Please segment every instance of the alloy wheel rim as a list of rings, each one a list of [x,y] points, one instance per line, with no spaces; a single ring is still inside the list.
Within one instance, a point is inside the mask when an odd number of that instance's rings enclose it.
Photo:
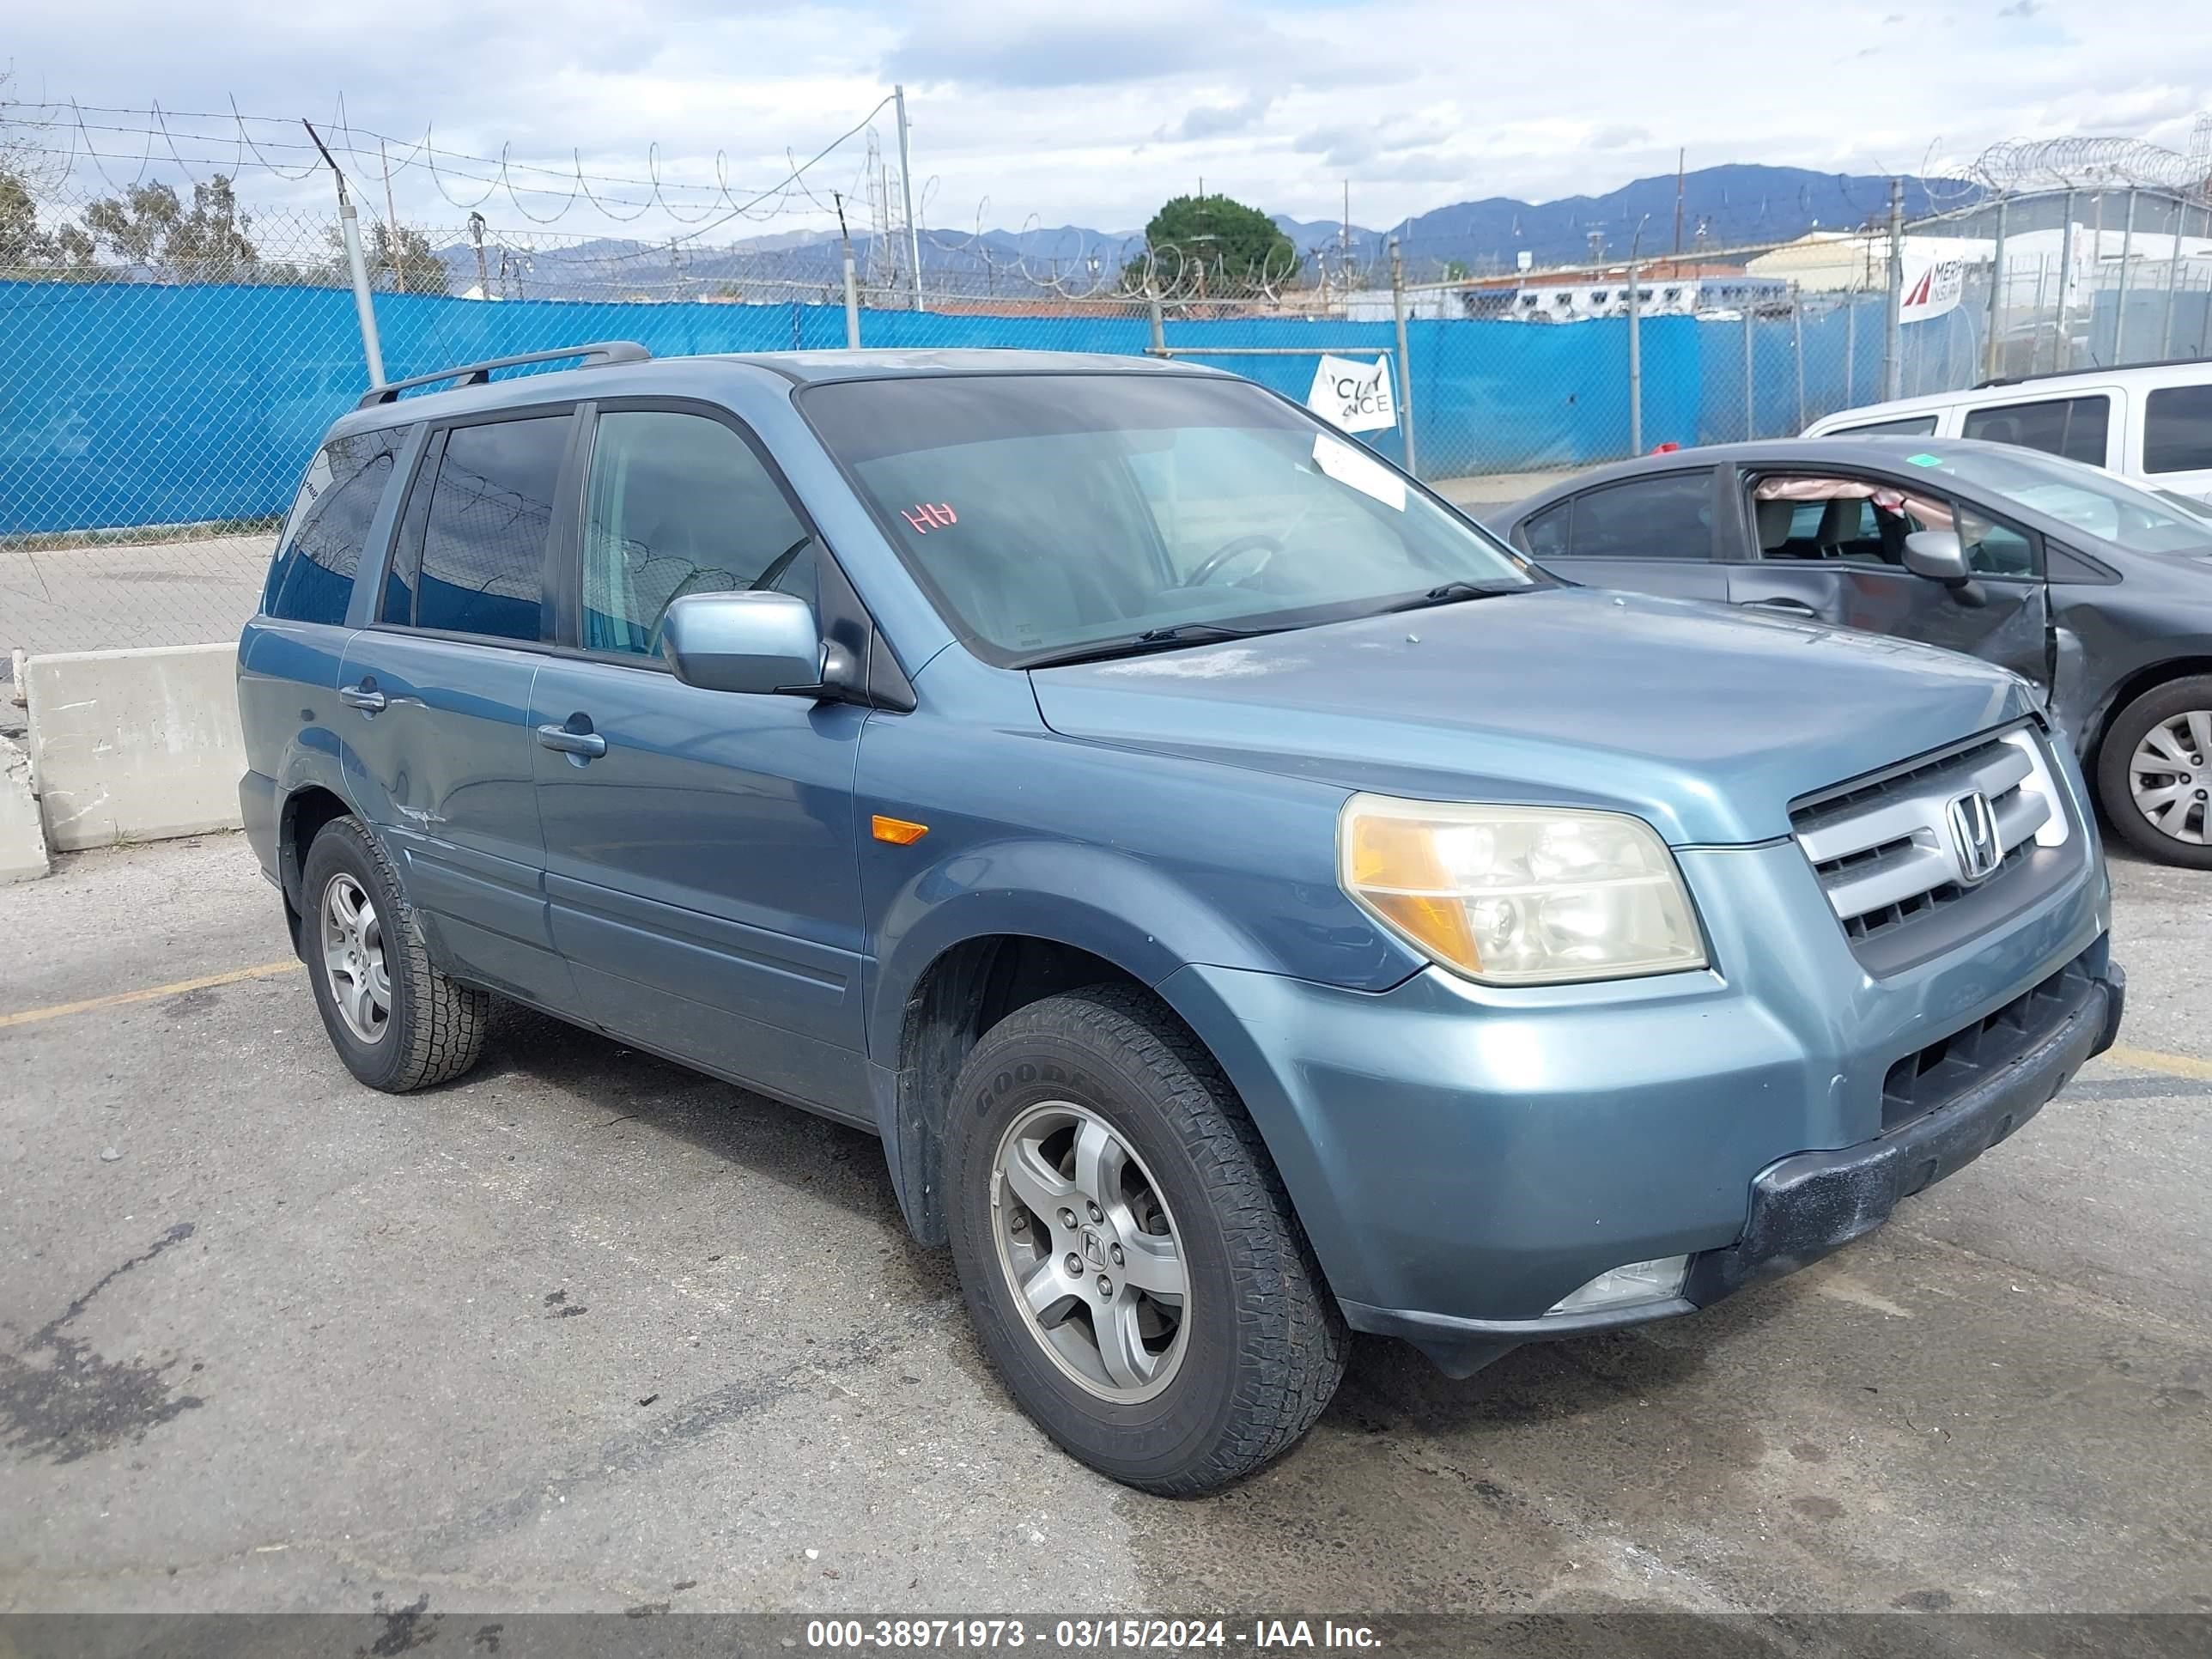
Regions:
[[[994,1159],[990,1218],[999,1265],[1030,1334],[1060,1370],[1093,1395],[1120,1404],[1150,1399],[1167,1387],[1179,1370],[1188,1345],[1188,1273],[1179,1231],[1155,1181],[1120,1134],[1098,1115],[1075,1103],[1052,1100],[1027,1109],[1004,1132]]]
[[[2191,710],[2172,715],[2154,724],[2141,738],[2129,762],[2129,787],[2136,809],[2152,827],[2173,840],[2192,845],[2212,845],[2212,803],[2207,800],[2212,788],[2212,710]]]
[[[326,884],[318,914],[326,981],[339,1015],[354,1037],[365,1043],[379,1042],[389,1029],[392,997],[380,918],[370,896],[353,877],[341,872]]]

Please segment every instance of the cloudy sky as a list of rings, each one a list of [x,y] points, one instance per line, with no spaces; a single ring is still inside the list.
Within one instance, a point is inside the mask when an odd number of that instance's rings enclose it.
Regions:
[[[72,0],[19,7],[5,42],[15,98],[97,106],[325,118],[343,101],[355,128],[419,137],[428,125],[448,149],[566,164],[572,150],[594,172],[643,177],[654,145],[664,177],[713,179],[719,150],[732,187],[774,179],[864,116],[896,81],[907,85],[927,224],[1139,226],[1165,196],[1205,185],[1303,218],[1335,216],[1348,178],[1354,220],[1375,227],[1448,202],[1497,194],[1547,200],[1672,170],[1679,144],[1694,166],[1744,160],[1864,173],[1915,168],[2014,136],[2112,131],[2186,147],[2194,114],[2212,106],[2212,9],[2199,0],[1703,0],[1687,6],[1652,0],[1107,0],[1107,4],[988,0],[765,6],[696,0],[499,0],[392,6],[325,0],[217,9],[159,0]],[[854,188],[861,152],[854,143],[807,176],[818,191]],[[435,204],[433,180],[419,167],[401,175],[404,215]]]

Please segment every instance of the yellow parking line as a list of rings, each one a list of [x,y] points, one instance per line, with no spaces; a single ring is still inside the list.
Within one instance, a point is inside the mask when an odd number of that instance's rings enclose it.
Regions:
[[[2116,1045],[2105,1052],[2101,1059],[2117,1065],[2194,1079],[2212,1080],[2212,1060]]]
[[[303,965],[296,959],[285,960],[181,981],[160,986],[0,1015],[0,1028],[24,1025],[71,1015],[164,998],[195,990],[295,971]]]

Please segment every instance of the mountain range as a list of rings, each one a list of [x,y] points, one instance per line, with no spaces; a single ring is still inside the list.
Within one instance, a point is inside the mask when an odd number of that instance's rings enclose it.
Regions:
[[[1671,252],[1675,244],[1676,177],[1660,175],[1638,179],[1611,192],[1534,204],[1504,197],[1460,202],[1413,216],[1389,230],[1272,216],[1303,254],[1336,260],[1342,243],[1360,267],[1378,264],[1393,234],[1400,238],[1410,278],[1511,268],[1522,251],[1540,267],[1589,260],[1595,235],[1600,257]],[[829,298],[842,290],[842,249],[836,237],[790,231],[709,249],[611,238],[512,257],[507,280],[493,272],[495,289],[540,298],[602,299],[714,294],[742,283],[745,298],[775,297],[783,284],[792,298]],[[1885,222],[1890,208],[1888,178],[1734,163],[1687,172],[1680,180],[1682,252],[1786,240],[1817,228],[1856,228]],[[1070,226],[974,234],[925,231],[921,252],[926,287],[970,295],[1025,294],[1040,276],[1056,276],[1078,289],[1109,281],[1142,234]],[[1903,209],[1907,221],[1972,200],[1972,188],[1950,180],[1905,179]],[[900,238],[880,252],[866,233],[852,239],[863,281],[889,281],[907,264]],[[441,251],[458,292],[476,283],[474,252],[464,246]]]

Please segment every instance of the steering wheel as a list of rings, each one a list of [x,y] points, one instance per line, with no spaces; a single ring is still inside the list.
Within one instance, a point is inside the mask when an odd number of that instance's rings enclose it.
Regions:
[[[1281,539],[1263,532],[1251,532],[1233,538],[1213,551],[1183,580],[1182,586],[1192,587],[1209,585],[1218,573],[1237,557],[1257,550],[1264,555],[1247,574],[1256,575],[1278,554],[1286,550]]]

